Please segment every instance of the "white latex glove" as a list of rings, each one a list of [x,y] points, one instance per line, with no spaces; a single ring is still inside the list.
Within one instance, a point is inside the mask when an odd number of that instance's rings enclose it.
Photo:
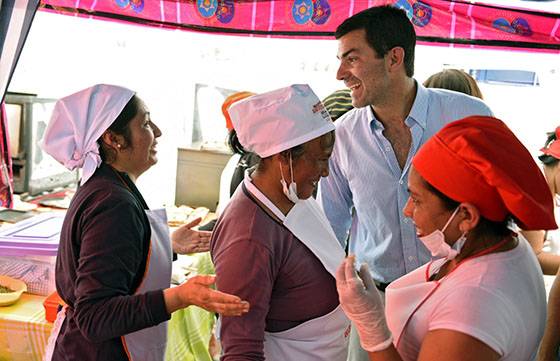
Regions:
[[[355,257],[351,255],[344,260],[337,270],[336,277],[336,284],[342,309],[354,324],[359,335],[361,344],[364,350],[371,352],[380,351],[389,347],[392,342],[392,335],[388,328],[385,317],[384,306],[382,297],[375,285],[368,267],[364,262],[360,269],[360,275],[357,274],[354,268]]]

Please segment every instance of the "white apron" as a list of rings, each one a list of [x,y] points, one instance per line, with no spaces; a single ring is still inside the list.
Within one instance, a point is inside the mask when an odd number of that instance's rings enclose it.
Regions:
[[[446,263],[446,259],[439,259],[429,263],[426,267],[422,267],[396,280],[389,284],[385,291],[385,298],[386,306],[387,324],[394,337],[394,344],[397,350],[402,337],[408,323],[414,314],[437,289],[440,285],[449,275],[460,267],[466,261],[491,253],[503,245],[508,240],[506,239],[497,244],[459,262],[451,272],[439,280],[435,281],[429,281],[430,277],[439,270],[441,266]]]
[[[150,291],[168,288],[170,284],[172,251],[165,209],[145,210],[151,226],[151,237],[145,273],[140,285],[134,294],[140,294]],[[164,361],[167,336],[167,321],[158,325],[128,334],[121,337],[122,343],[130,361]],[[45,356],[45,361],[51,361],[57,338],[66,315],[66,307],[57,315],[49,340]]]
[[[271,361],[302,360],[302,361],[313,360],[345,361],[347,356],[348,338],[350,331],[350,322],[339,305],[336,309],[325,315],[305,322],[291,329],[280,332],[265,332],[264,352],[266,360]],[[294,235],[313,252],[330,274],[335,278],[336,270],[345,257],[345,253],[337,239],[325,215],[315,199],[311,198],[297,202],[286,216],[263,194],[252,183],[247,174],[243,182],[248,191],[273,212]]]

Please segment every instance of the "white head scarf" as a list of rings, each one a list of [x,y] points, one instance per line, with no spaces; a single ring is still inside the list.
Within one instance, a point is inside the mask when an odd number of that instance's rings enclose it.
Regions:
[[[90,178],[101,163],[97,141],[115,120],[135,93],[127,88],[111,85],[99,84],[63,98],[56,103],[51,119],[46,129],[41,145],[42,149],[71,171],[77,168],[83,168],[81,186]]]
[[[298,84],[250,97],[232,104],[229,110],[230,115],[239,140],[245,149],[257,154],[263,159],[314,139],[334,130],[335,127],[326,109],[311,88],[305,84]]]

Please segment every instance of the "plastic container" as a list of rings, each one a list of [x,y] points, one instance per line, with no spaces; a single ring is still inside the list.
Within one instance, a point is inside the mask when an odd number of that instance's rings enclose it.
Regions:
[[[45,319],[49,322],[53,323],[56,319],[59,308],[64,306],[65,304],[56,291],[48,296],[43,303],[45,310]]]
[[[4,275],[26,282],[29,293],[47,296],[55,290],[55,265],[61,227],[65,214],[56,212],[37,215],[32,218],[19,222],[12,226],[0,230],[0,275]]]

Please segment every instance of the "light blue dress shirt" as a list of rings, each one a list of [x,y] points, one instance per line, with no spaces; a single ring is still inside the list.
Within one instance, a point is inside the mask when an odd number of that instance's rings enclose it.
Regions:
[[[428,89],[417,83],[417,94],[409,115],[405,121],[412,133],[412,144],[403,170],[401,170],[391,144],[383,135],[384,126],[375,118],[371,107],[353,109],[336,122],[336,139],[333,153],[329,162],[331,175],[321,180],[318,197],[338,239],[344,247],[349,234],[349,252],[355,254],[359,262],[367,262],[375,279],[379,282],[388,283],[413,270],[430,260],[430,254],[418,239],[411,220],[403,215],[403,209],[408,199],[407,182],[412,158],[422,144],[447,123],[471,115],[493,115],[488,106],[479,99],[443,89]]]

